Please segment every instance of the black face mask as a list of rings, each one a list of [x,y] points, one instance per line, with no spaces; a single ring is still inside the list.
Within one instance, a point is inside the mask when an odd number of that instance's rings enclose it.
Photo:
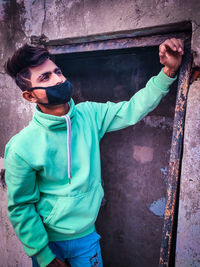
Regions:
[[[70,101],[72,92],[72,86],[70,82],[66,80],[66,81],[60,84],[54,86],[44,87],[33,87],[29,89],[28,90],[28,91],[32,91],[36,89],[42,89],[46,90],[46,94],[48,99],[48,103],[44,103],[38,102],[37,103],[44,105],[55,105],[64,104]]]

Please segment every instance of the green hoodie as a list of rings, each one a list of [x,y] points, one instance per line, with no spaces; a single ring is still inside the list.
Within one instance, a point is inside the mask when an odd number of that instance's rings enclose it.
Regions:
[[[6,181],[7,186],[8,212],[9,218],[17,235],[23,244],[26,253],[30,256],[36,255],[39,264],[43,267],[52,261],[55,256],[47,245],[49,241],[71,240],[85,236],[94,231],[94,224],[97,217],[101,202],[104,193],[101,184],[100,154],[99,143],[106,132],[114,131],[127,127],[136,123],[157,106],[161,99],[168,91],[169,87],[176,78],[169,78],[162,70],[159,74],[151,78],[143,89],[136,93],[130,100],[117,103],[106,103],[84,102],[75,106],[73,100],[69,102],[70,108],[69,113],[62,117],[45,114],[36,108],[33,119],[28,126],[10,140],[6,146],[5,155]]]

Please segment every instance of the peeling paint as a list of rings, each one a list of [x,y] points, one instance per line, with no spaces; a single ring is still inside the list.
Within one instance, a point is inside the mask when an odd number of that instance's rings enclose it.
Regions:
[[[175,221],[175,215],[177,204],[178,206],[177,200],[178,188],[179,184],[180,170],[181,157],[183,136],[184,120],[186,107],[187,94],[187,90],[189,85],[189,78],[191,67],[191,63],[190,42],[186,41],[185,44],[185,57],[183,57],[181,69],[179,75],[179,79],[177,96],[175,112],[172,138],[170,159],[169,166],[168,184],[167,191],[166,207],[165,211],[163,232],[161,246],[159,267],[169,266],[169,262],[174,262],[174,258],[172,251],[174,248],[172,247],[175,239],[173,228]]]
[[[161,168],[160,170],[163,175],[167,176],[168,174],[168,166],[164,167],[166,168]]]
[[[170,129],[174,128],[173,127],[173,118],[169,117],[159,116],[146,116],[143,120],[143,122],[147,125],[151,127],[163,129],[169,128]]]
[[[144,146],[136,146],[136,144],[133,148],[133,158],[137,161],[141,163],[151,162],[153,159],[154,149],[152,147]]]
[[[154,213],[156,215],[162,218],[163,218],[165,209],[166,200],[163,196],[163,198],[161,198],[155,201],[151,204],[149,210],[150,208],[150,211]]]
[[[168,172],[169,166],[165,166],[165,167],[160,169],[160,170],[164,177],[164,181],[167,187],[168,183]]]

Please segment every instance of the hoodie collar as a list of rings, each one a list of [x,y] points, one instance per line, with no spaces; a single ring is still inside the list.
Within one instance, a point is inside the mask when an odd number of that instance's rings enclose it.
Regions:
[[[33,122],[34,122],[39,125],[49,129],[50,130],[63,129],[67,127],[65,118],[62,116],[57,116],[44,113],[40,111],[40,110],[36,105],[35,112],[33,118]],[[72,99],[68,102],[69,106],[69,111],[67,114],[73,122],[73,118],[75,114],[75,105],[73,99],[71,98]]]

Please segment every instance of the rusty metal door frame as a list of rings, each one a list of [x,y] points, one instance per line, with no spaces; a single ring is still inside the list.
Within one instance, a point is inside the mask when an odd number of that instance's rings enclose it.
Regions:
[[[80,53],[96,51],[115,50],[131,48],[158,46],[166,39],[175,37],[183,39],[185,44],[185,51],[179,73],[176,102],[172,137],[170,157],[169,165],[168,182],[164,220],[160,253],[159,267],[163,267],[174,266],[176,231],[178,204],[180,176],[180,172],[184,126],[184,122],[186,107],[187,97],[191,67],[192,58],[190,52],[191,34],[187,32],[174,32],[162,34],[158,34],[151,36],[145,36],[139,37],[129,34],[122,35],[118,34],[120,38],[112,37],[98,36],[98,38],[91,39],[90,37],[81,38],[74,40],[75,41],[66,39],[64,41],[58,40],[50,40],[33,38],[32,43],[37,44],[41,44],[47,47],[50,53],[54,55],[61,54]]]
[[[160,255],[159,267],[171,267],[175,266],[175,258],[176,236],[177,227],[178,207],[179,194],[180,178],[181,164],[183,144],[184,127],[184,123],[186,110],[187,97],[189,85],[192,62],[192,56],[190,50],[190,37],[188,40],[186,37],[185,42],[185,51],[182,63],[180,69],[178,82],[176,102],[174,120],[172,138],[170,156],[168,178],[167,196],[165,209],[164,222]]]

